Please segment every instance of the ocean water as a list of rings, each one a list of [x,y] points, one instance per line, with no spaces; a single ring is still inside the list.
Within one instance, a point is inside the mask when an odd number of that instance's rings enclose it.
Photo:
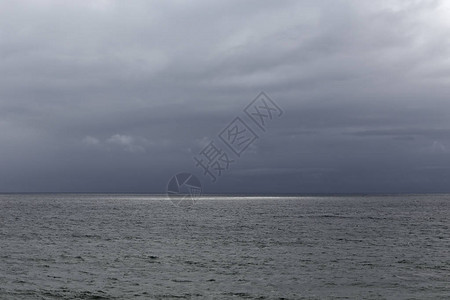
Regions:
[[[450,299],[450,195],[370,196],[366,197],[214,198],[198,201],[192,206],[176,207],[162,197],[137,195],[16,194],[12,195],[0,195],[0,299],[294,299]]]

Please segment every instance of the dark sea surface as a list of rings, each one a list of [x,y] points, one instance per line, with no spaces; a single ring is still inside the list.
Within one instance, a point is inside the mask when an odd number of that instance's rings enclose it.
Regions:
[[[12,195],[0,195],[0,299],[306,299],[450,299],[450,195],[412,195],[406,196],[250,198],[219,198],[197,201],[194,205],[177,207],[163,197],[136,195],[16,194]]]

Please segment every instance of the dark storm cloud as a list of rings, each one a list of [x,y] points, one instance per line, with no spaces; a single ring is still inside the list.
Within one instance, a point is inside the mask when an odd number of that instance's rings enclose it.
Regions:
[[[198,1],[191,3],[180,1],[120,1],[98,0],[82,2],[41,0],[37,1],[2,1],[0,9],[0,191],[68,191],[163,192],[168,179],[178,171],[191,171],[201,176],[201,169],[195,168],[192,158],[211,140],[263,89],[286,111],[216,184],[201,177],[209,192],[289,193],[336,192],[395,192],[448,191],[449,169],[449,61],[450,45],[448,41],[450,6],[444,1]]]

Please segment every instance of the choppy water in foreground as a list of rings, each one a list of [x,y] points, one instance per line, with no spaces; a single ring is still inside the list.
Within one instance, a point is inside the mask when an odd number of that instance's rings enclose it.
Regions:
[[[0,195],[0,299],[123,299],[130,298],[153,299],[428,299],[450,299],[450,195],[362,197],[253,198],[234,198],[199,201],[190,208],[176,207],[158,197],[129,195]]]

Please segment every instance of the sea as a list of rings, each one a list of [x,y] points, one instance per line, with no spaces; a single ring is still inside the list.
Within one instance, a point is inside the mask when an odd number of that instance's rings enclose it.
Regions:
[[[281,197],[207,196],[185,205],[176,205],[164,196],[116,194],[1,194],[0,199],[0,299],[450,299],[450,195],[410,195]]]

